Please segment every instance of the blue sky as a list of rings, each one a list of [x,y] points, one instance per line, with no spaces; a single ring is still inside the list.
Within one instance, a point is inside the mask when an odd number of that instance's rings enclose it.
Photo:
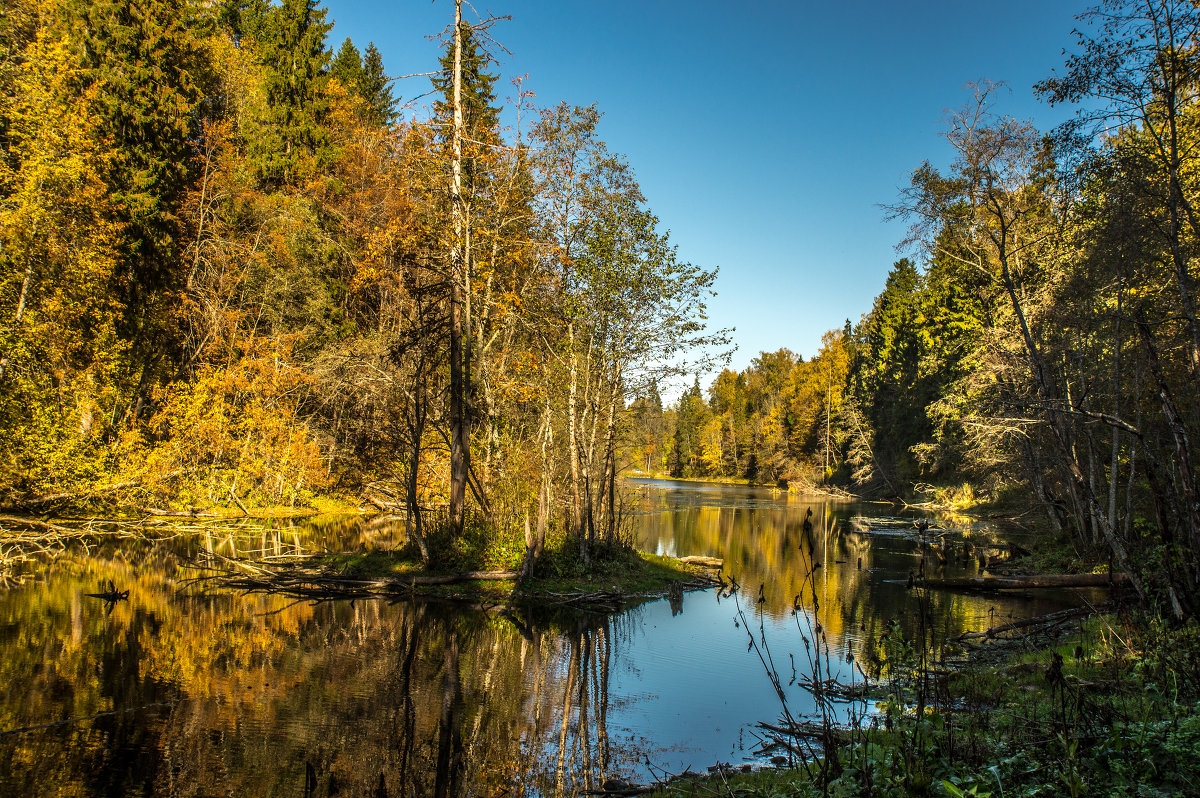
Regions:
[[[944,166],[950,157],[939,135],[946,112],[970,99],[965,83],[984,79],[1008,84],[995,109],[1050,130],[1072,112],[1040,103],[1030,87],[1064,63],[1084,1],[1050,0],[887,2],[876,0],[829,2],[618,0],[607,2],[495,0],[475,5],[480,15],[512,15],[491,30],[512,55],[500,54],[498,95],[511,95],[510,77],[525,75],[538,105],[595,103],[604,114],[599,135],[633,165],[648,201],[686,261],[720,270],[709,312],[713,326],[736,328],[733,368],[744,369],[760,351],[786,347],[807,357],[816,353],[822,333],[868,312],[895,259],[905,225],[885,222],[880,205],[894,201],[909,172],[927,159]],[[390,76],[435,70],[441,45],[431,38],[453,19],[451,0],[394,0],[387,2],[332,0],[325,5],[335,26],[328,40],[334,50],[347,35],[361,48],[374,40]],[[397,82],[397,93],[408,99],[429,90],[427,77]]]

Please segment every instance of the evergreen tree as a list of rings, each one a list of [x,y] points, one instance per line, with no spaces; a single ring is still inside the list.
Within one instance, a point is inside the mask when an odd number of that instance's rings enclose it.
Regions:
[[[395,120],[398,100],[393,97],[390,82],[385,73],[381,54],[373,43],[369,43],[364,53],[358,85],[359,94],[369,109],[368,121],[378,125],[389,125]]]
[[[671,459],[671,475],[678,477],[691,477],[701,475],[703,471],[701,460],[701,435],[707,421],[708,407],[702,396],[697,377],[694,384],[680,397],[676,412],[676,422]]]
[[[217,16],[219,21],[230,33],[234,42],[241,46],[247,40],[252,42],[261,39],[270,13],[270,8],[267,0],[221,0],[217,7]]]
[[[880,444],[876,455],[894,466],[907,464],[909,447],[928,438],[931,432],[925,409],[932,398],[920,367],[928,344],[923,309],[923,281],[913,262],[906,257],[895,263],[886,284],[865,324],[866,334],[865,386],[868,397],[865,405]]]
[[[359,99],[363,105],[361,115],[367,123],[380,126],[389,125],[396,118],[395,107],[398,101],[393,98],[390,83],[384,70],[381,54],[373,43],[369,43],[362,57],[350,38],[346,38],[334,57],[329,70],[330,75],[338,80],[346,90]]]
[[[75,0],[68,9],[80,49],[85,82],[92,87],[93,113],[111,152],[103,178],[110,188],[121,223],[128,225],[127,251],[132,291],[150,291],[170,283],[169,270],[179,226],[179,210],[192,176],[189,171],[199,126],[199,112],[211,71],[197,37],[206,29],[204,20],[190,18],[187,5],[181,0],[143,0],[137,3]]]
[[[324,92],[330,55],[325,46],[325,37],[332,25],[325,22],[326,10],[317,8],[316,0],[285,0],[280,6],[271,9],[263,27],[263,40],[259,47],[260,59],[267,69],[264,83],[265,105],[249,137],[250,155],[262,178],[269,183],[296,184],[308,168],[317,168],[331,156],[328,132],[324,125],[330,106]]]
[[[463,172],[465,185],[470,190],[481,177],[479,159],[476,154],[478,148],[499,143],[499,108],[492,104],[496,101],[494,86],[498,76],[486,71],[491,59],[477,44],[471,27],[464,23],[462,31],[462,70],[461,97],[463,120],[463,134],[466,140],[476,143],[464,150]],[[433,86],[444,98],[435,102],[435,112],[440,120],[453,119],[453,78],[454,58],[452,44],[439,60],[441,71],[432,78]],[[444,124],[441,134],[443,141],[449,143],[452,127]]]
[[[330,76],[338,80],[344,88],[353,93],[357,93],[362,82],[364,73],[363,68],[363,61],[357,48],[349,37],[347,37],[332,60],[329,71]]]

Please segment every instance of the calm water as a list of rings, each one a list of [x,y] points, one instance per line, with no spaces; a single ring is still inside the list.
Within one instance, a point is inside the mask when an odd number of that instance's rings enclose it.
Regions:
[[[87,556],[63,557],[22,586],[0,594],[0,795],[324,796],[329,795],[573,795],[616,774],[639,779],[724,762],[761,762],[754,723],[778,718],[781,705],[746,634],[766,639],[794,716],[812,710],[811,700],[789,679],[808,668],[802,636],[812,636],[812,598],[791,612],[809,573],[815,574],[820,619],[842,679],[852,678],[844,655],[863,652],[892,619],[910,625],[917,598],[902,582],[920,558],[911,518],[887,517],[883,506],[822,502],[759,489],[631,480],[629,490],[643,548],[664,554],[720,556],[743,587],[735,599],[709,591],[688,593],[681,604],[655,600],[615,617],[559,611],[510,616],[448,604],[371,601],[313,603],[215,590],[188,562],[203,547],[238,556],[277,557],[330,545],[393,546],[392,531],[366,529],[357,522],[280,529],[192,530],[168,542],[105,542]],[[1058,609],[1069,597],[979,597],[935,592],[930,603],[940,635]],[[114,606],[86,595],[108,578],[131,596]],[[958,527],[949,536],[983,545],[991,540],[988,530]],[[974,573],[974,566],[959,566],[946,573]]]

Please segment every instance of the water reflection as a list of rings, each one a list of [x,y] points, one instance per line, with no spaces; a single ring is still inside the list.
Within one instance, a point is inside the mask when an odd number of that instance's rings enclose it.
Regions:
[[[0,601],[0,635],[6,688],[0,722],[0,792],[6,795],[416,795],[567,794],[597,786],[628,764],[610,750],[607,728],[608,679],[626,622],[601,616],[512,617],[428,603],[298,603],[279,598],[176,593],[172,576],[122,561],[70,562],[72,573],[8,594]],[[127,587],[131,596],[107,612],[104,603],[84,595],[99,578]]]
[[[195,522],[175,524],[169,541],[121,540],[94,545],[87,556],[65,557],[18,589],[0,595],[0,795],[350,796],[569,795],[600,787],[608,777],[647,779],[653,766],[673,771],[756,759],[755,723],[779,715],[780,701],[755,654],[747,650],[747,629],[768,641],[792,715],[811,713],[812,701],[798,684],[806,663],[802,635],[811,638],[819,618],[834,654],[828,675],[850,679],[844,653],[864,651],[893,618],[908,624],[915,597],[902,583],[922,556],[909,519],[880,520],[877,507],[817,502],[752,489],[642,485],[638,487],[643,545],[663,553],[717,555],[745,587],[735,598],[707,592],[674,595],[614,617],[554,611],[504,613],[448,604],[369,601],[315,603],[214,590],[192,564],[201,552],[227,558],[280,559],[329,548],[395,548],[403,531],[352,519],[331,523],[228,526]],[[988,616],[1029,615],[1061,607],[1060,598],[984,598],[934,592],[928,598],[941,635],[986,624]],[[815,578],[819,616],[807,591],[796,616],[791,611],[809,573]],[[89,596],[110,585],[129,597],[113,603]],[[966,529],[955,533],[986,542],[985,531]],[[736,625],[735,599],[745,612]]]
[[[894,619],[909,633],[915,628],[918,597],[906,584],[909,575],[963,576],[980,574],[977,559],[962,557],[963,543],[983,552],[998,543],[996,530],[968,524],[934,531],[951,546],[952,553],[943,564],[928,545],[922,546],[915,524],[916,517],[896,517],[889,506],[789,494],[768,488],[710,485],[698,490],[689,484],[647,479],[630,481],[638,495],[643,519],[639,544],[649,551],[672,556],[705,555],[724,559],[724,573],[734,576],[746,591],[764,590],[762,610],[779,621],[788,618],[798,597],[811,610],[806,579],[813,575],[824,629],[844,652],[855,651],[866,656],[868,647]],[[1079,598],[1068,593],[982,596],[931,590],[927,598],[940,640],[1003,618],[1025,617],[1055,610]]]

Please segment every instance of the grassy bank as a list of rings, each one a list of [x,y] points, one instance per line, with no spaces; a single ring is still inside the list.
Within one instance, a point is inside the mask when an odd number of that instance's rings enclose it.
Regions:
[[[530,573],[525,573],[526,544],[523,525],[478,516],[470,518],[462,534],[453,534],[446,523],[428,520],[425,535],[428,560],[423,562],[418,547],[411,540],[394,549],[368,547],[264,562],[214,557],[214,563],[231,587],[309,597],[333,598],[375,595],[450,598],[487,603],[572,604],[617,610],[628,602],[716,583],[709,569],[686,564],[676,559],[635,551],[629,534],[619,534],[612,540],[592,541],[583,552],[578,538],[560,529],[549,533],[543,552]]]
[[[666,595],[676,586],[697,587],[712,584],[711,570],[685,564],[676,559],[638,551],[622,546],[598,546],[585,564],[577,556],[554,552],[543,558],[531,577],[518,579],[520,563],[506,562],[487,570],[466,569],[461,565],[454,567],[423,568],[418,560],[401,552],[353,552],[323,555],[306,562],[302,567],[313,584],[358,582],[376,584],[394,592],[435,597],[526,603],[536,603],[546,599],[569,603],[618,605],[627,600]],[[465,577],[450,584],[420,584],[419,579],[452,577],[457,575]],[[487,578],[471,579],[468,574],[488,574]]]

